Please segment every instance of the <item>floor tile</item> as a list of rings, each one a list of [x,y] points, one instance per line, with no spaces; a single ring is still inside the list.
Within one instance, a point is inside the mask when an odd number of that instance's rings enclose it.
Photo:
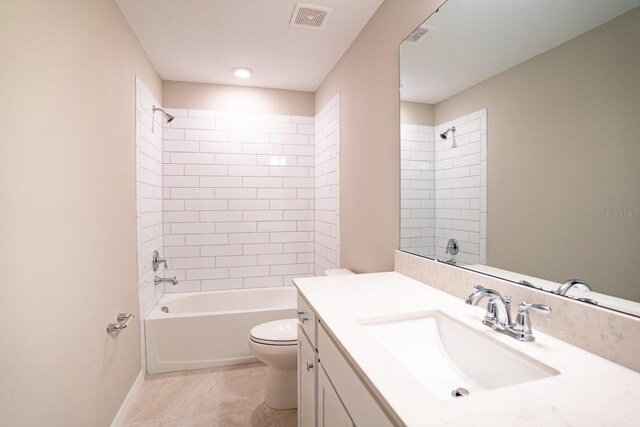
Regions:
[[[264,405],[264,396],[267,367],[259,363],[218,368],[195,370],[147,376],[125,418],[124,427],[295,427],[297,420],[297,410],[274,410]]]

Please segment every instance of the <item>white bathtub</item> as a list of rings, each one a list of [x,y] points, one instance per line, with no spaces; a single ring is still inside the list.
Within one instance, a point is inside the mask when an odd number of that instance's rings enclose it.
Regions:
[[[294,287],[276,287],[191,293],[166,294],[159,302],[145,320],[145,333],[147,368],[149,374],[254,362],[258,360],[248,351],[247,340],[251,328],[261,323],[296,316],[296,291]],[[168,314],[162,311],[163,307],[168,308]]]

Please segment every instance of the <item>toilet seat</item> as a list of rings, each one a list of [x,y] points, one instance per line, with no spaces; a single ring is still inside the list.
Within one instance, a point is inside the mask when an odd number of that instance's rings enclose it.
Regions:
[[[282,346],[288,346],[297,345],[297,327],[298,321],[295,317],[290,319],[286,319],[273,321],[261,324],[251,329],[250,334],[250,340],[256,343],[265,345]]]

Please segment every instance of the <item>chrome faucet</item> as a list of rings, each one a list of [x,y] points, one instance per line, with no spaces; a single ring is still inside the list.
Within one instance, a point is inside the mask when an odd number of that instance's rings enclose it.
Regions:
[[[167,261],[165,258],[161,258],[159,253],[157,249],[153,252],[152,259],[152,265],[153,271],[157,271],[159,267],[160,264],[164,264],[164,268],[167,269]]]
[[[531,342],[535,340],[531,328],[529,314],[529,310],[537,311],[544,314],[548,314],[552,311],[548,306],[540,304],[533,304],[523,301],[519,304],[519,308],[515,322],[512,322],[510,312],[511,298],[508,294],[504,297],[496,291],[491,289],[485,288],[479,285],[475,285],[473,289],[477,290],[466,299],[465,304],[476,305],[485,297],[489,298],[486,313],[482,323],[501,333],[508,335],[521,341]]]
[[[495,329],[501,328],[506,330],[511,324],[511,319],[510,310],[511,298],[509,294],[504,297],[496,291],[491,289],[485,288],[479,285],[474,285],[475,292],[469,296],[465,302],[470,305],[477,305],[480,301],[486,297],[489,298],[486,315],[482,323]]]
[[[590,286],[586,282],[579,279],[570,279],[565,282],[557,288],[552,291],[554,293],[560,295],[566,295],[569,290],[574,287],[579,290],[584,292],[592,290]]]
[[[172,278],[161,278],[155,275],[154,284],[157,285],[161,283],[170,283],[175,286],[176,284],[177,286],[178,282],[175,276]]]

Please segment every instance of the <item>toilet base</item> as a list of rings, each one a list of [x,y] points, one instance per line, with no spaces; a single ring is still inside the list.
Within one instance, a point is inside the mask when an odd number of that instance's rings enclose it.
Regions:
[[[297,408],[297,370],[279,370],[268,366],[265,400],[265,404],[272,409],[293,409]]]

